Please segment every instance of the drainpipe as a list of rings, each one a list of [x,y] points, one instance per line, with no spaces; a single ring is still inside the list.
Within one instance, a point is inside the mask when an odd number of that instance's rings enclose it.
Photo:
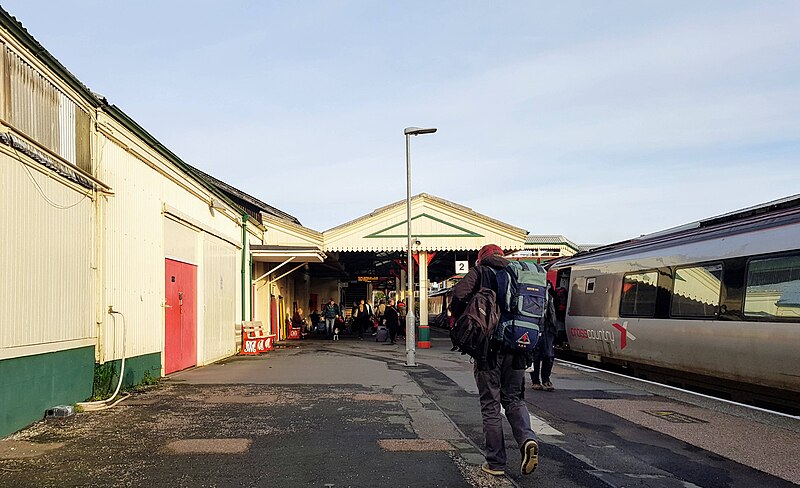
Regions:
[[[242,217],[242,280],[241,284],[242,288],[242,320],[243,322],[247,320],[246,313],[246,307],[247,285],[246,274],[248,262],[247,255],[248,251],[247,240],[247,226],[248,214],[243,212]]]

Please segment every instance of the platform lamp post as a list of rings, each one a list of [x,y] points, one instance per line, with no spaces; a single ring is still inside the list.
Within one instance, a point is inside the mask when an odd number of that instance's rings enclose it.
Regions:
[[[432,128],[406,127],[404,131],[406,142],[407,184],[407,236],[408,240],[407,257],[407,284],[408,294],[406,306],[407,313],[406,318],[406,343],[407,361],[405,366],[416,366],[415,357],[415,329],[413,265],[412,248],[411,217],[411,172],[410,149],[410,136],[425,134],[435,133],[438,129]]]

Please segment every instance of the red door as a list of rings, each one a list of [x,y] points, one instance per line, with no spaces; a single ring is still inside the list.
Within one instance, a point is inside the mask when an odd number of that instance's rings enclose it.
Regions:
[[[165,264],[166,275],[165,320],[165,373],[167,374],[196,365],[197,312],[196,299],[197,268],[193,265],[166,259]]]

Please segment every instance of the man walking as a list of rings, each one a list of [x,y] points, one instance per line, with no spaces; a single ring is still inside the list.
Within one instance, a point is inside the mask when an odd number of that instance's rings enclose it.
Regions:
[[[521,452],[522,460],[520,469],[522,474],[531,474],[538,466],[538,445],[530,425],[530,416],[524,401],[525,371],[530,359],[525,354],[506,349],[500,344],[492,342],[489,346],[489,350],[486,360],[475,360],[474,375],[479,394],[486,448],[486,462],[480,469],[493,476],[504,476],[507,460],[502,424],[501,405],[505,410],[505,414]],[[496,271],[505,268],[509,263],[503,256],[503,251],[496,245],[490,244],[482,247],[479,252],[476,264],[454,288],[451,309],[456,319],[463,313],[473,295],[482,288],[488,288],[498,293]]]
[[[336,320],[340,316],[340,311],[338,306],[335,302],[332,296],[329,301],[323,309],[323,316],[325,320],[326,332],[326,337],[331,337],[332,335]]]
[[[390,344],[395,344],[396,337],[400,326],[399,314],[395,306],[394,299],[390,298],[389,301],[388,306],[385,307],[382,320],[384,325],[387,327],[390,341]]]

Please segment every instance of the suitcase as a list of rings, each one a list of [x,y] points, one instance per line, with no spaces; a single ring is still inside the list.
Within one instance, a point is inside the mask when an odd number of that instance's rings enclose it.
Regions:
[[[376,341],[379,342],[385,342],[388,340],[389,336],[388,330],[387,328],[383,326],[379,326],[377,330]]]

